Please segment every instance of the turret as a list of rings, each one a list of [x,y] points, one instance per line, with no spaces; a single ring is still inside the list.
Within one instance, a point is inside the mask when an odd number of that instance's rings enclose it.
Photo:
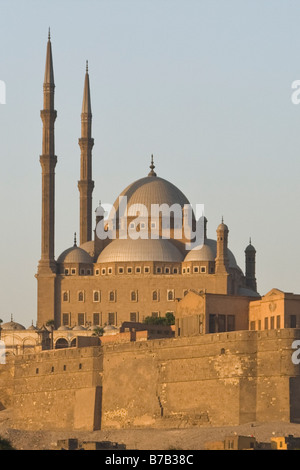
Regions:
[[[223,221],[223,217],[221,223],[217,229],[217,253],[215,261],[215,274],[223,273],[227,273],[229,264],[228,253],[228,235],[229,231],[227,225]]]
[[[245,250],[245,270],[246,286],[255,291],[257,291],[257,286],[255,274],[256,256],[256,251],[254,247],[251,242],[251,238],[250,237],[249,244]]]

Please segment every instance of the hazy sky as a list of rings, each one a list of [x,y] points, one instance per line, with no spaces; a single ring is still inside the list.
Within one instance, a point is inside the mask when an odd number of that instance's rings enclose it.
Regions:
[[[73,233],[79,230],[79,195],[77,186],[80,160],[80,117],[86,58],[89,62],[95,144],[93,149],[94,209],[99,200],[111,204],[127,184],[148,174],[152,152],[158,175],[171,181],[183,191],[193,205],[203,203],[208,221],[208,236],[213,239],[222,215],[229,228],[229,246],[244,271],[244,251],[250,236],[257,251],[257,279],[259,293],[264,294],[273,287],[300,294],[300,206],[299,174],[300,170],[300,106],[291,103],[292,82],[300,79],[300,1],[285,0],[75,0],[46,1],[0,0],[0,79],[6,83],[6,105],[0,104],[1,210],[0,250],[1,258],[1,291],[0,318],[7,322],[12,312],[15,320],[27,326],[36,321],[36,271],[40,253],[41,173],[40,163],[42,124],[40,115],[48,26],[51,31],[56,89],[55,106],[58,115],[56,122],[56,257],[73,243]]]

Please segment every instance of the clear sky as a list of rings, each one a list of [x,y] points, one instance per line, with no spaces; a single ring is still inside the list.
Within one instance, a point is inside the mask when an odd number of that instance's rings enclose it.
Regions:
[[[291,103],[292,82],[300,79],[300,2],[296,0],[98,0],[0,0],[0,79],[6,83],[6,105],[0,104],[0,193],[1,215],[0,246],[0,285],[1,291],[0,318],[7,322],[11,315],[26,326],[36,321],[36,271],[40,253],[41,173],[40,162],[42,127],[40,115],[48,26],[51,30],[56,89],[55,104],[58,116],[56,122],[56,257],[73,243],[73,233],[79,231],[79,197],[78,188],[80,153],[78,142],[80,135],[80,117],[86,58],[89,62],[95,146],[93,150],[94,210],[98,200],[111,204],[128,184],[148,173],[152,152],[158,175],[171,181],[183,191],[193,205],[203,203],[208,221],[208,236],[213,239],[222,215],[229,228],[229,246],[244,271],[244,251],[250,236],[257,251],[257,272],[258,290],[262,295],[273,287],[300,294],[300,245],[298,239],[300,231],[300,191],[299,187],[300,159],[300,106]]]

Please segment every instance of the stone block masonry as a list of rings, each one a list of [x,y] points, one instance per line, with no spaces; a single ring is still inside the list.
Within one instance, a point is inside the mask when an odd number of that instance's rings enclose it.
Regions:
[[[31,355],[17,357],[14,362],[12,404],[18,428],[31,429],[79,429],[86,430],[154,427],[159,428],[235,425],[255,421],[266,422],[270,421],[300,422],[300,409],[298,402],[300,387],[299,367],[292,362],[292,342],[300,337],[300,329],[286,329],[267,331],[238,331],[225,333],[151,340],[139,342],[115,343],[99,346],[46,351]],[[4,386],[0,370],[0,393]]]

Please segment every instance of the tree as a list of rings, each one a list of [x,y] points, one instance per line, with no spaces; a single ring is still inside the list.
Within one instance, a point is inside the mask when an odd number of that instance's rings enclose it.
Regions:
[[[91,335],[95,336],[99,336],[97,337],[103,336],[104,330],[103,328],[99,327],[98,327],[93,330],[93,334]]]
[[[162,325],[169,326],[175,324],[175,318],[173,313],[171,312],[167,312],[169,313],[166,313],[165,317],[158,317],[148,316],[144,319],[144,323],[147,324],[158,325]]]

